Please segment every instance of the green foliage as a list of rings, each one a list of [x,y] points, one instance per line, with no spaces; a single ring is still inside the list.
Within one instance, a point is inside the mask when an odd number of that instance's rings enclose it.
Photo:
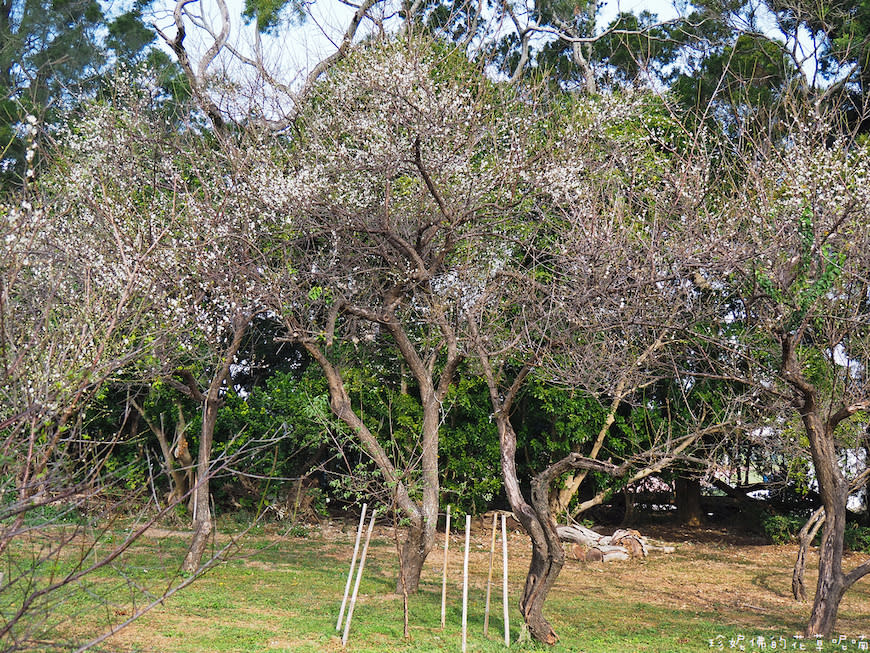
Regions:
[[[704,110],[712,101],[745,110],[754,111],[770,110],[776,103],[776,97],[795,74],[794,66],[780,45],[759,34],[739,34],[732,45],[726,45],[720,50],[711,54],[703,60],[697,73],[693,75],[683,74],[674,83],[673,90],[685,106]]]
[[[121,493],[127,493],[144,488],[147,482],[148,475],[146,461],[131,451],[122,456],[116,455],[106,458],[104,465],[105,475],[116,483],[120,481],[122,486],[117,489]]]
[[[772,514],[765,517],[762,522],[762,528],[767,536],[773,544],[788,544],[794,542],[800,530],[807,521],[807,517],[793,514],[782,515],[778,514]]]
[[[681,42],[678,31],[668,26],[659,25],[658,16],[644,10],[637,15],[623,12],[613,19],[602,37],[594,43],[592,51],[596,60],[605,68],[607,78],[625,83],[631,83],[653,70],[659,69],[659,73],[663,75],[663,69],[676,58]]]
[[[807,520],[807,515],[794,513],[786,514],[770,514],[763,519],[762,526],[766,535],[773,544],[788,544],[796,542],[799,533]],[[863,553],[870,553],[870,527],[863,526],[849,521],[846,526],[844,534],[844,545],[847,550]],[[821,529],[815,538],[814,545],[818,545],[821,537]]]
[[[502,490],[502,482],[499,445],[496,425],[491,418],[491,406],[485,381],[476,377],[462,377],[450,390],[446,403],[451,409],[443,429],[439,444],[443,502],[455,507],[457,513],[480,514],[489,508]]]
[[[606,418],[606,408],[594,398],[581,391],[557,386],[537,379],[527,384],[524,400],[522,423],[517,425],[519,441],[531,452],[533,459],[550,462],[560,459],[572,451],[581,451],[584,445],[594,440]],[[612,443],[618,448],[621,444],[617,436]],[[623,423],[620,416],[618,423]]]
[[[844,544],[847,549],[855,552],[866,553],[870,553],[870,527],[862,526],[855,523],[848,523],[845,530],[844,537]]]
[[[826,243],[817,248],[816,243],[817,237],[813,209],[807,205],[795,220],[797,258],[787,276],[760,268],[755,269],[755,282],[758,287],[768,298],[779,306],[784,318],[784,325],[787,330],[797,329],[819,300],[823,299],[839,282],[846,259],[846,252],[836,251],[831,244]]]
[[[307,16],[304,3],[300,0],[245,0],[243,16],[247,21],[256,20],[257,29],[261,32],[268,33],[275,33],[279,27],[283,17],[293,24],[302,24]]]
[[[290,478],[310,471],[300,469],[299,465],[327,439],[330,423],[321,421],[325,416],[322,412],[326,399],[326,383],[321,377],[309,374],[299,376],[293,373],[279,372],[267,378],[265,386],[255,386],[247,397],[242,397],[233,391],[226,393],[224,406],[219,411],[215,431],[214,455],[232,456],[255,443],[258,439],[281,437],[274,450],[248,461],[245,471],[257,475]],[[191,429],[197,429],[201,416],[192,420]]]

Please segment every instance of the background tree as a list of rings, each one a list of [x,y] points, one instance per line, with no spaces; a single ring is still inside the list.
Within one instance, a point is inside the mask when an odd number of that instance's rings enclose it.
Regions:
[[[45,0],[4,0],[0,5],[0,132],[0,179],[4,184],[19,183],[25,171],[26,117],[33,114],[42,123],[60,124],[64,113],[78,106],[84,99],[92,97],[105,82],[107,72],[119,63],[134,64],[143,60],[155,35],[145,24],[145,14],[151,4],[150,0],[135,0],[119,10],[94,0],[72,0],[64,2]]]

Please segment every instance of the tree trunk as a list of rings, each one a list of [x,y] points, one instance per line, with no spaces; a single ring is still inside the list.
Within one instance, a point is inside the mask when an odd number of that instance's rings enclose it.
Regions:
[[[846,518],[844,501],[841,505],[840,510],[830,514],[826,511],[819,557],[819,573],[814,603],[806,633],[809,638],[818,635],[827,636],[833,632],[836,622],[839,605],[846,589],[844,575],[842,571],[842,558]]]
[[[545,520],[549,517],[548,494],[549,487],[542,488],[543,496],[539,498],[545,506],[545,519],[526,501],[520,490],[515,463],[516,435],[506,413],[498,412],[496,418],[500,436],[502,467],[506,491],[511,508],[530,537],[532,544],[532,556],[523,592],[519,604],[520,611],[532,637],[541,642],[552,645],[559,641],[554,630],[543,614],[543,607],[549,592],[563,566],[565,557],[563,548],[555,532],[555,524],[547,524]],[[540,474],[535,479],[540,490]],[[554,536],[548,536],[548,525]]]
[[[166,498],[167,504],[173,504],[181,501],[187,494],[193,485],[192,470],[192,459],[187,448],[187,443],[181,430],[178,448],[173,452],[165,434],[162,413],[160,426],[149,420],[143,409],[135,400],[132,404],[157,439],[162,453],[170,484],[170,491]],[[183,448],[186,459],[179,458],[179,453]],[[183,421],[183,416],[179,405],[179,416]],[[176,461],[181,462],[182,468],[177,467]],[[176,433],[179,434],[179,426],[176,426]],[[189,502],[192,510],[192,497]]]
[[[529,366],[523,367],[514,379],[509,390],[503,394],[499,386],[487,355],[482,346],[477,346],[487,384],[499,436],[501,465],[507,498],[514,514],[530,537],[532,544],[532,557],[519,607],[530,634],[535,640],[553,645],[559,640],[554,630],[543,614],[543,606],[549,591],[564,563],[564,552],[555,529],[555,524],[548,524],[554,536],[548,537],[546,527],[537,511],[527,502],[520,489],[516,467],[517,437],[510,421],[510,409],[522,384],[531,370]],[[533,484],[533,501],[537,498],[537,505],[543,506],[545,515],[549,518],[549,483],[541,484],[541,475],[537,475]]]
[[[555,480],[570,471],[579,469],[604,472],[614,476],[624,476],[628,468],[627,463],[618,467],[608,462],[602,462],[573,453],[554,463],[534,477],[531,484],[531,505],[525,499],[520,489],[516,467],[517,437],[510,420],[511,407],[532,368],[527,364],[518,372],[507,390],[501,387],[488,355],[480,340],[475,345],[488,386],[491,404],[499,435],[501,463],[506,494],[512,510],[530,537],[532,544],[532,556],[519,608],[531,636],[538,641],[552,645],[558,641],[557,635],[543,613],[543,607],[549,592],[555,583],[564,564],[565,554],[550,507],[550,490]],[[498,376],[502,377],[503,369],[498,369]]]
[[[701,506],[700,480],[693,478],[677,477],[675,480],[675,496],[678,518],[681,524],[694,527],[700,526],[703,521],[703,514]]]
[[[416,529],[412,527],[409,532],[403,555],[405,567],[397,582],[397,592],[403,593],[402,585],[404,582],[404,591],[412,593],[417,590],[423,565],[435,542],[440,494],[440,479],[438,469],[438,460],[441,402],[436,396],[434,389],[429,383],[421,383],[421,400],[423,405],[422,448],[421,464],[422,468],[422,524]]]
[[[802,528],[798,535],[799,545],[799,549],[792,575],[792,590],[795,600],[802,601],[807,601],[806,589],[804,582],[804,575],[806,564],[806,555],[809,548],[819,529],[824,524],[824,510],[821,508],[814,512]]]
[[[193,491],[193,527],[194,533],[192,541],[182,566],[183,571],[193,574],[198,570],[210,536],[213,529],[210,501],[210,490],[209,486],[211,451],[219,403],[210,394],[205,403],[197,463],[196,482]]]
[[[635,509],[635,496],[634,492],[630,491],[628,487],[623,488],[623,493],[625,505],[625,509],[623,519],[621,525],[624,527],[628,527],[634,524],[636,518]]]
[[[817,389],[803,375],[797,356],[797,347],[801,334],[799,330],[796,334],[785,334],[782,340],[782,375],[795,391],[794,407],[798,409],[809,440],[815,473],[824,510],[825,518],[819,555],[819,573],[813,606],[806,632],[807,636],[829,636],[835,627],[839,605],[846,590],[858,580],[870,572],[870,560],[847,573],[843,573],[843,552],[846,521],[846,505],[850,489],[839,466],[835,435],[836,426],[858,412],[866,409],[865,404],[844,405],[835,411],[829,411],[819,399]],[[823,410],[830,416],[826,420],[822,416]]]
[[[376,313],[362,307],[347,304],[342,307],[348,312],[383,326],[389,331],[401,354],[403,361],[418,384],[423,415],[421,438],[421,476],[422,496],[419,504],[408,497],[406,487],[396,494],[398,505],[411,518],[412,526],[402,554],[403,569],[397,580],[397,593],[412,592],[417,589],[424,561],[434,546],[440,496],[439,462],[438,457],[442,406],[462,357],[458,349],[456,335],[449,321],[437,306],[432,306],[431,318],[441,333],[446,350],[446,356],[436,385],[434,357],[423,359],[394,313],[405,291],[398,286],[385,292],[383,310]],[[306,343],[306,347],[331,379],[330,394],[336,397],[333,410],[339,409],[341,413],[336,413],[342,420],[354,422],[352,426],[381,470],[387,483],[395,483],[399,480],[386,453],[342,398],[346,393],[339,373],[319,350],[315,353]]]
[[[400,573],[397,582],[396,590],[398,594],[413,593],[418,590],[423,566],[428,555],[431,550],[434,539],[426,537],[425,530],[417,526],[412,526],[409,530],[406,538],[401,548]]]
[[[196,481],[193,490],[193,527],[194,533],[192,541],[182,566],[183,571],[192,574],[199,570],[202,558],[213,529],[210,501],[211,454],[218,411],[222,404],[221,389],[230,372],[230,367],[241,345],[250,317],[237,316],[233,325],[233,338],[225,352],[220,366],[213,377],[203,404],[203,416],[197,460]]]
[[[419,503],[412,499],[399,471],[395,467],[381,444],[354,410],[339,370],[329,360],[315,343],[305,342],[304,346],[323,372],[329,387],[331,410],[336,417],[346,424],[382,474],[384,482],[393,489],[396,506],[412,521],[408,536],[402,547],[402,557],[397,582],[397,592],[401,593],[403,581],[407,592],[414,592],[418,587],[423,565],[434,544],[438,505],[437,458],[437,429],[439,422],[437,412],[433,418],[424,401],[423,474],[423,501]],[[436,438],[431,441],[431,430],[435,426]]]

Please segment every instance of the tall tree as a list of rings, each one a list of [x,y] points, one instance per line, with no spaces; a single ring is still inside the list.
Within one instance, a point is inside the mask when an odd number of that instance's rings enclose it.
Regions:
[[[267,212],[287,217],[283,240],[276,244],[281,257],[276,272],[275,309],[283,314],[290,338],[300,342],[328,377],[333,413],[348,425],[390,485],[396,485],[398,505],[412,524],[403,552],[403,581],[408,590],[416,589],[424,560],[433,546],[439,501],[439,440],[446,396],[466,353],[458,329],[468,289],[485,273],[475,257],[478,240],[506,232],[506,219],[523,200],[515,193],[519,178],[534,162],[532,135],[519,129],[527,110],[506,96],[457,50],[426,40],[411,39],[377,44],[357,52],[327,74],[296,123],[298,137],[275,159],[267,159],[255,178]],[[378,333],[388,333],[418,389],[422,418],[419,436],[421,501],[415,500],[407,482],[352,403],[332,343],[373,337]]]

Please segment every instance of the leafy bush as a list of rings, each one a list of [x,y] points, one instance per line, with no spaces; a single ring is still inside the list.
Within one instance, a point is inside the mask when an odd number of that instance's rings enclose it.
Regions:
[[[864,527],[853,523],[847,524],[844,536],[845,547],[849,550],[856,552],[870,553],[870,527]]]
[[[765,533],[773,544],[786,544],[796,541],[799,532],[807,520],[806,516],[791,513],[786,515],[769,515],[763,519],[762,524]],[[846,549],[856,552],[870,553],[870,528],[853,523],[848,523],[844,535],[844,544]],[[817,534],[815,544],[819,544],[820,534]]]
[[[766,516],[763,520],[762,525],[765,533],[773,544],[786,544],[795,541],[800,530],[806,522],[806,518],[793,514],[782,515],[776,514]]]

